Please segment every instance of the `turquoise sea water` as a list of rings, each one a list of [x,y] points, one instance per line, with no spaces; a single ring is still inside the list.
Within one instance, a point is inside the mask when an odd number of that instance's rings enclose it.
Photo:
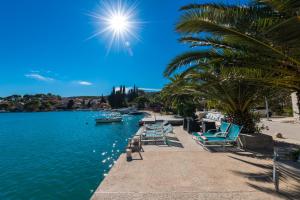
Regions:
[[[138,122],[143,116],[128,116],[124,117],[124,122],[96,126],[94,120],[98,112],[49,112],[47,113],[8,113],[0,114],[0,199],[89,199],[96,188],[124,149],[127,144],[127,138],[131,137],[138,129]]]

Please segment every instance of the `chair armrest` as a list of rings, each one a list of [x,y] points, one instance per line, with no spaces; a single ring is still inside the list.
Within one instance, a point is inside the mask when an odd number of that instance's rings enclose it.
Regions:
[[[218,129],[211,129],[207,131],[205,131],[207,132],[205,133],[212,134],[218,131],[216,130]]]
[[[227,132],[217,132],[217,134],[216,132],[214,136],[219,137],[226,137]]]
[[[225,134],[227,133],[225,132],[218,132],[213,135],[211,136],[205,136],[208,138],[212,138],[217,137],[222,138],[226,138]]]

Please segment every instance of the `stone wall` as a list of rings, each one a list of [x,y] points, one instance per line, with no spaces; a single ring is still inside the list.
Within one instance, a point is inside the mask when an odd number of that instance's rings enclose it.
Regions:
[[[239,142],[240,147],[244,148],[242,149],[255,150],[260,150],[273,151],[274,146],[274,142],[272,136],[264,134],[257,134],[253,135],[247,134],[240,134],[238,142]]]

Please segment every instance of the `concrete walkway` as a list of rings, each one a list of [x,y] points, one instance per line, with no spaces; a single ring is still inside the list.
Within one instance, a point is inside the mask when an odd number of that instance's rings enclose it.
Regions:
[[[289,143],[298,144],[300,145],[300,123],[295,123],[293,118],[281,118],[275,119],[277,118],[271,118],[272,121],[268,121],[265,119],[262,120],[261,124],[263,124],[266,126],[268,126],[269,130],[263,130],[263,133],[273,136],[273,138],[279,141],[281,141]],[[275,137],[277,133],[281,133],[283,135],[284,139],[279,139]]]
[[[182,130],[182,127],[177,127],[172,138],[171,146],[159,145],[152,145],[144,146],[145,152],[142,153],[142,160],[136,153],[134,156],[135,160],[127,163],[125,154],[121,155],[116,164],[111,170],[108,175],[93,195],[92,199],[97,200],[103,200],[107,199],[120,200],[128,199],[135,200],[179,200],[208,199],[212,200],[217,199],[231,199],[235,200],[239,199],[252,200],[262,199],[266,200],[281,199],[285,199],[275,194],[271,179],[272,165],[272,160],[259,158],[252,154],[240,151],[213,153],[204,150],[193,140],[191,136]]]

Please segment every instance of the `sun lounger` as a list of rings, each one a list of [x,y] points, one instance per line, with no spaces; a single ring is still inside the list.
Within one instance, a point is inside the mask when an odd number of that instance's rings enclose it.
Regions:
[[[141,140],[143,143],[148,142],[153,142],[155,143],[160,142],[164,142],[162,143],[167,144],[167,138],[165,134],[161,133],[151,133],[147,132],[149,133],[143,133],[142,136],[142,140]]]
[[[171,133],[173,132],[173,128],[172,125],[168,124],[167,126],[163,126],[162,128],[154,129],[148,129],[144,130],[144,133],[147,134],[166,134]]]
[[[221,127],[220,125],[219,129],[214,129],[208,130],[208,131],[204,133],[198,132],[194,132],[193,134],[193,138],[197,140],[197,137],[202,136],[206,136],[206,137],[210,136],[219,137],[226,136],[228,134],[228,130],[229,130],[231,124],[226,122],[222,122]]]
[[[145,129],[147,130],[151,130],[164,129],[162,128],[169,125],[169,122],[167,121],[165,121],[161,124],[151,124],[145,125]]]
[[[166,135],[173,132],[173,128],[170,124],[166,126],[165,125],[162,129],[150,130],[144,130],[144,132],[142,134],[142,141],[145,142],[165,142],[163,143],[167,144],[167,137]]]
[[[196,138],[199,140],[197,140],[199,144],[205,147],[212,146],[223,146],[223,147],[231,145],[229,146],[231,146],[236,142],[240,133],[242,129],[242,126],[234,125],[236,124],[231,124],[231,125],[226,136],[200,136]]]

